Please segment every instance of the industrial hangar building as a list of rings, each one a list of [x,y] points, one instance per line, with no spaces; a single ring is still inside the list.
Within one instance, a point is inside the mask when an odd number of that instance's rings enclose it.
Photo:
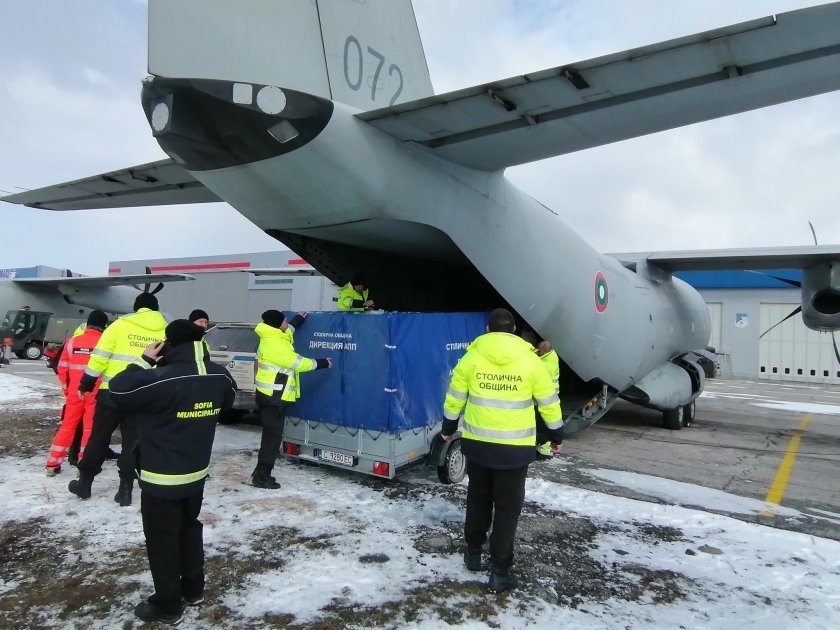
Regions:
[[[733,271],[715,272],[683,272],[675,274],[698,290],[708,305],[712,327],[710,346],[716,350],[720,374],[773,380],[821,383],[840,383],[840,366],[835,357],[831,334],[812,331],[806,328],[798,315],[790,318],[760,339],[760,335],[791,313],[800,303],[800,290],[769,276],[800,280],[801,272],[797,270],[776,270],[763,273]],[[143,273],[148,266],[153,272],[178,272],[194,275],[196,281],[170,284],[159,293],[161,309],[173,317],[185,317],[193,308],[203,308],[215,322],[257,322],[261,313],[270,308],[289,311],[336,310],[337,286],[323,276],[252,273],[268,270],[284,269],[298,274],[313,268],[289,250],[270,252],[187,258],[114,261],[109,266],[109,274]]]

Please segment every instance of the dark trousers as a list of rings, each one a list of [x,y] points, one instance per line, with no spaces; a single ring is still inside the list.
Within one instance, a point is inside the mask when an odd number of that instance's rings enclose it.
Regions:
[[[261,441],[258,456],[258,465],[265,467],[270,471],[273,467],[279,454],[282,441],[285,418],[287,407],[286,403],[279,406],[260,406],[260,416],[262,427]]]
[[[181,610],[181,596],[194,600],[202,595],[204,590],[204,573],[203,526],[198,519],[203,499],[203,490],[181,499],[166,499],[154,496],[143,490],[141,494],[141,512],[147,552],[155,590],[149,601],[159,606],[167,612],[173,613]]]
[[[107,390],[100,390],[97,395],[97,402],[93,420],[92,432],[86,445],[83,457],[78,463],[77,467],[82,473],[95,476],[100,473],[107,454],[113,432],[119,425],[121,433],[122,449],[117,462],[121,478],[136,478],[135,465],[135,453],[138,437],[137,423],[135,418],[111,405],[109,400],[110,394]]]
[[[508,571],[513,562],[514,540],[519,518],[524,500],[527,466],[510,470],[495,470],[467,461],[468,484],[465,531],[465,540],[468,547],[481,547],[487,539],[487,533],[492,523],[489,548],[491,569],[502,572]]]

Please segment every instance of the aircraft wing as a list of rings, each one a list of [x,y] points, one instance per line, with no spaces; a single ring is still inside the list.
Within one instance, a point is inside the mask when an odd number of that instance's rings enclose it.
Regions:
[[[44,286],[63,286],[74,285],[78,287],[95,288],[114,286],[128,286],[141,285],[149,283],[162,283],[195,280],[194,276],[183,274],[151,273],[153,274],[135,274],[100,276],[73,276],[53,278],[15,278],[10,280],[14,282]]]
[[[398,139],[426,146],[438,157],[469,167],[488,170],[499,169],[835,90],[840,88],[840,2],[789,12],[619,53],[363,113],[357,116]]]
[[[0,200],[40,209],[61,210],[72,210],[215,202],[223,201],[206,188],[171,158],[158,161],[3,197]]]
[[[626,264],[644,260],[670,272],[685,271],[792,269],[804,269],[819,263],[840,260],[840,245],[756,248],[685,251],[625,254],[612,254],[610,255]]]

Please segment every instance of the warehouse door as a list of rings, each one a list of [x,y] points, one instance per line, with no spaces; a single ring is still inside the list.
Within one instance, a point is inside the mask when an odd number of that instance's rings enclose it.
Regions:
[[[807,328],[802,322],[801,316],[797,315],[789,319],[772,330],[759,341],[759,377],[770,380],[801,381],[824,383],[840,383],[840,367],[835,357],[831,334],[814,331]],[[762,303],[760,307],[760,331],[765,331],[788,315],[797,306],[794,304]]]
[[[710,316],[710,337],[708,345],[714,348],[717,353],[722,353],[721,342],[722,318],[722,302],[708,302],[707,306]]]

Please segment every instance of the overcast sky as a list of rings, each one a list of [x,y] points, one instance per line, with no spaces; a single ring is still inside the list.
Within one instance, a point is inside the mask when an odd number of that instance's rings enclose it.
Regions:
[[[792,245],[811,243],[808,219],[814,223],[821,244],[840,243],[840,175],[840,94],[834,93],[509,169],[508,176],[528,193],[560,212],[566,223],[603,252]],[[12,193],[104,172],[165,157],[152,137],[139,103],[140,82],[146,73],[146,8],[144,0],[42,0],[28,3],[0,0],[0,190]],[[775,13],[817,4],[812,0],[755,0],[684,2],[665,0],[413,0],[435,91],[439,93],[581,60]],[[34,210],[0,203],[3,239],[0,249],[0,268],[45,264],[89,274],[105,274],[110,260],[207,255],[270,250],[279,245],[225,204],[60,213]]]

